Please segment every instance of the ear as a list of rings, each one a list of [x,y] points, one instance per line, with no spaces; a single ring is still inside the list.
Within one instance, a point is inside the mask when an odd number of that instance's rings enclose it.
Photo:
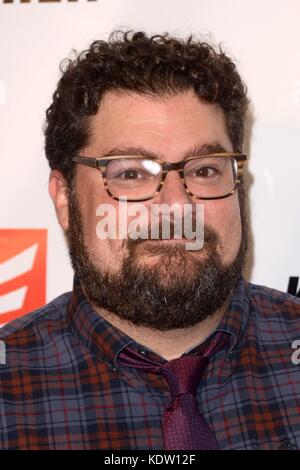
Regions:
[[[50,174],[48,187],[49,193],[55,207],[57,219],[61,227],[65,232],[69,227],[69,221],[68,198],[68,187],[65,179],[61,172],[57,170],[52,170]]]

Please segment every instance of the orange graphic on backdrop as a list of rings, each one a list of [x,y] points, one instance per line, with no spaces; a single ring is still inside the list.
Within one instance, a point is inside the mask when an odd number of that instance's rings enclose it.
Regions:
[[[2,325],[35,309],[44,305],[46,301],[46,263],[47,229],[4,229],[0,231],[0,324]]]

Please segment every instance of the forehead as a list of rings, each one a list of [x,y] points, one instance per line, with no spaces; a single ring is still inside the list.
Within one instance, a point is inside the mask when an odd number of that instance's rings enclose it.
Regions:
[[[144,147],[163,156],[166,151],[171,154],[185,152],[188,148],[218,142],[225,148],[232,150],[231,143],[227,133],[223,111],[216,105],[203,102],[190,90],[173,95],[158,96],[154,97],[136,93],[127,93],[107,92],[102,99],[98,112],[91,120],[91,137],[89,146],[95,151],[104,153],[109,151],[111,147]]]

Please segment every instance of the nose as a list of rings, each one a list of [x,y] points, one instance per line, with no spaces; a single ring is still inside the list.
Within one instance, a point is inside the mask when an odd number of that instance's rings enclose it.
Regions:
[[[179,174],[177,170],[170,170],[166,176],[164,183],[161,190],[156,197],[156,202],[161,204],[165,203],[170,205],[175,204],[181,205],[191,203],[195,203],[191,195],[187,193]]]

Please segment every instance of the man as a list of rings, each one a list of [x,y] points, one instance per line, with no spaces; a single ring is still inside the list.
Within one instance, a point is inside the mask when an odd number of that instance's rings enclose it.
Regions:
[[[241,277],[247,250],[247,224],[243,175],[246,157],[242,152],[245,116],[248,102],[244,85],[233,63],[223,52],[195,39],[180,40],[167,35],[149,37],[142,32],[112,35],[108,41],[97,41],[66,66],[48,111],[45,129],[46,153],[51,169],[49,188],[59,223],[65,234],[75,275],[73,291],[62,295],[44,307],[4,327],[0,337],[7,347],[6,364],[0,366],[0,440],[2,449],[272,449],[300,447],[300,387],[298,367],[292,361],[292,344],[300,335],[300,300],[283,293],[248,283]],[[194,233],[202,219],[204,226],[203,245],[190,240],[187,248],[188,235],[175,236],[180,208],[183,219],[191,221],[188,233]],[[132,236],[135,203],[144,210],[135,230],[145,236]],[[112,209],[108,223],[113,230],[106,236],[101,227],[105,210]],[[170,223],[170,237],[166,237],[163,226],[165,219]],[[153,213],[153,206],[158,205],[163,210]],[[159,236],[151,237],[153,228]]]

